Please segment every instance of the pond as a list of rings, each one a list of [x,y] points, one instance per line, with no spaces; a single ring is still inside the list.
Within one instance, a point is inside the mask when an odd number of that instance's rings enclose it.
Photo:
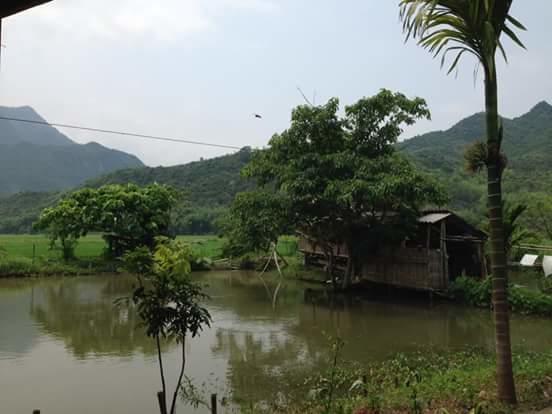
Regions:
[[[427,300],[403,303],[362,298],[332,298],[320,287],[288,280],[282,288],[276,308],[256,274],[240,272],[212,272],[196,276],[208,285],[207,291],[211,296],[208,306],[214,320],[213,326],[187,345],[187,372],[200,392],[208,395],[215,392],[235,401],[234,407],[274,398],[281,391],[293,393],[295,383],[328,361],[329,337],[339,336],[345,340],[344,358],[362,363],[385,358],[395,353],[431,348],[447,350],[475,346],[493,349],[491,314],[487,311],[459,307],[444,303],[430,305]],[[113,307],[114,300],[130,293],[134,282],[132,278],[117,276],[23,280],[0,280],[0,412],[5,413],[29,413],[39,407],[43,414],[93,414],[113,412],[140,414],[158,413],[154,394],[160,389],[154,343],[143,335],[134,309]],[[512,323],[513,346],[537,350],[549,349],[552,344],[552,324],[550,320],[514,316]],[[179,351],[174,345],[164,344],[169,378],[176,378]],[[204,408],[192,409],[181,406],[179,412],[209,412]],[[234,410],[228,405],[225,412]]]

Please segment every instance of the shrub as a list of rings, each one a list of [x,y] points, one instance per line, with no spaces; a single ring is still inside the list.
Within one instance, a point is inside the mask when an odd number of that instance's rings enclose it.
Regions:
[[[508,297],[511,310],[523,314],[535,314],[548,316],[552,316],[552,295],[550,295],[510,284]],[[460,277],[454,281],[449,291],[457,301],[474,306],[489,307],[492,305],[492,278],[489,277],[482,281],[467,277]]]
[[[81,273],[79,269],[75,267],[60,263],[41,261],[34,262],[30,259],[24,258],[0,258],[0,277],[19,277],[40,276],[63,275],[72,275]]]

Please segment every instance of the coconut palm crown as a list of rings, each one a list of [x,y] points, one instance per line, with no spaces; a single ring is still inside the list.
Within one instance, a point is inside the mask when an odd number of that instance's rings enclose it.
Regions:
[[[515,43],[524,48],[523,44],[516,34],[514,29],[527,30],[520,22],[509,14],[513,0],[401,0],[400,7],[404,30],[407,34],[407,38],[416,38],[421,46],[427,49],[436,56],[442,55],[441,63],[445,65],[447,56],[451,53],[455,56],[448,69],[448,73],[452,72],[457,66],[463,54],[472,54],[479,60],[487,72],[491,74],[495,72],[494,62],[497,49],[501,52],[505,60],[507,59],[501,36],[505,35]]]

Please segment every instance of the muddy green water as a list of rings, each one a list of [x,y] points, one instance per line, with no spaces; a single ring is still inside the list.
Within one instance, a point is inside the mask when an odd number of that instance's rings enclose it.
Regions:
[[[492,349],[492,320],[489,312],[443,304],[431,305],[426,302],[395,303],[370,299],[329,299],[319,287],[287,282],[281,291],[277,307],[273,308],[265,288],[253,274],[234,272],[214,272],[197,276],[209,285],[208,291],[213,298],[207,303],[214,320],[213,326],[187,345],[187,374],[194,379],[199,391],[205,394],[216,392],[243,405],[277,397],[280,390],[292,391],[294,381],[321,366],[328,356],[328,336],[338,335],[346,340],[345,357],[362,363],[384,358],[393,354],[432,347],[438,349],[460,349],[470,345]],[[30,280],[0,280],[0,412],[8,414],[30,414],[34,408],[40,408],[43,414],[158,413],[154,392],[160,389],[154,344],[143,335],[134,310],[113,307],[114,300],[130,292],[134,280],[124,277],[89,277],[81,278]],[[549,349],[552,345],[552,321],[538,318],[513,317],[512,325],[514,346],[537,350]],[[165,347],[169,378],[175,378],[177,371],[178,349],[168,343]],[[180,405],[179,413],[207,412],[205,408],[194,409]],[[221,412],[236,411],[236,405]]]

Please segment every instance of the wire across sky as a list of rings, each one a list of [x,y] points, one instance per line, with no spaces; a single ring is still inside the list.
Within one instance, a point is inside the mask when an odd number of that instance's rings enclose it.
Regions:
[[[0,116],[0,120],[9,121],[46,126],[71,129],[105,134],[109,134],[153,140],[186,144],[228,149],[236,150],[240,150],[241,147],[230,145],[211,143],[201,141],[159,136],[142,134],[125,131],[122,131],[103,129],[67,124],[55,123],[51,123],[44,121],[40,121]]]

